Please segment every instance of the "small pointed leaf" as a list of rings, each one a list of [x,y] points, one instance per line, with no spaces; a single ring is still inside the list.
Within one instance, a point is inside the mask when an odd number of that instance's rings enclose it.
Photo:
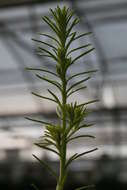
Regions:
[[[76,40],[82,37],[92,34],[92,32],[89,32],[76,36],[74,40]]]
[[[69,142],[78,138],[87,138],[85,137],[91,138],[95,138],[95,136],[89,135],[79,135],[68,139],[67,142]]]
[[[95,185],[86,185],[88,186],[84,186],[74,189],[77,190],[82,190],[91,188],[95,188]]]
[[[39,40],[35,39],[31,39],[36,42],[41,43],[50,47],[56,50],[58,49],[54,46],[46,42]]]
[[[35,143],[35,145],[41,148],[45,149],[54,153],[58,155],[59,157],[59,153],[55,150],[46,146],[42,145],[44,144],[39,143]]]
[[[78,50],[91,46],[91,44],[86,44],[88,45],[85,45],[75,48],[71,50],[67,53],[67,56],[72,53]]]
[[[60,45],[59,41],[55,38],[54,37],[47,34],[42,33],[38,33],[38,34],[49,38],[55,41],[55,43],[56,41],[58,45]]]
[[[50,125],[50,123],[44,121],[31,118],[27,117],[25,117],[25,119],[35,122],[43,124]]]
[[[32,71],[42,71],[53,75],[57,77],[58,77],[57,74],[45,69],[38,68],[34,68],[26,67],[25,69],[30,71],[34,70]]]
[[[90,153],[95,151],[99,149],[97,148],[90,150],[77,155],[75,158],[76,159]]]
[[[66,53],[69,47],[73,41],[76,34],[76,32],[75,32],[73,33],[72,34],[72,35],[66,46]]]
[[[57,103],[54,99],[44,96],[42,96],[34,92],[32,92],[32,94],[40,98],[44,99]]]
[[[46,22],[54,32],[58,35],[58,29],[54,23],[46,16],[45,16],[41,19],[45,20],[43,21]]]
[[[48,88],[48,92],[55,98],[55,100],[59,105],[61,108],[61,103],[57,96],[54,94],[56,93],[54,93],[50,90]]]
[[[77,73],[69,77],[67,81],[68,81],[77,76],[78,76],[91,73],[99,71],[97,70],[91,70],[89,71],[88,71]]]
[[[85,86],[83,87],[81,87],[77,89],[70,92],[67,96],[68,97],[74,93],[80,90],[86,89],[88,87]]]
[[[88,50],[87,51],[83,53],[78,56],[73,60],[72,61],[71,65],[75,63],[77,60],[91,52],[96,48],[90,48],[92,49]]]
[[[67,89],[67,93],[73,88],[78,85],[90,79],[92,77],[88,77],[84,79],[77,82],[72,85],[71,86],[71,87]]]
[[[35,184],[31,184],[31,185],[34,189],[35,190],[39,190],[39,189]]]
[[[77,105],[78,107],[86,105],[100,101],[97,99],[95,100],[90,101]]]
[[[48,82],[54,85],[55,86],[61,91],[61,85],[56,81],[51,80],[45,77],[39,76],[41,75],[36,74],[36,75],[38,78]]]
[[[52,53],[50,52],[52,51],[49,51],[41,47],[38,47],[39,50],[45,52],[46,53],[56,61],[57,61],[57,60],[56,56]]]
[[[33,157],[44,167],[54,176],[57,181],[58,179],[58,178],[56,174],[53,170],[49,165],[50,164],[48,164],[44,161],[39,159],[36,155],[33,154]]]
[[[67,162],[65,167],[67,168],[75,158],[78,154],[79,153],[76,153],[70,157]]]

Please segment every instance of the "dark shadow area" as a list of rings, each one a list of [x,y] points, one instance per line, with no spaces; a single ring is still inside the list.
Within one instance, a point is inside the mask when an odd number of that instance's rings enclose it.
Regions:
[[[124,174],[122,168],[119,168],[119,172],[118,169],[118,163],[123,163],[127,164],[127,160],[118,160],[110,159],[108,156],[104,155],[100,160],[82,160],[78,161],[71,165],[71,166],[68,173],[68,179],[65,188],[67,190],[74,189],[85,185],[96,184],[96,190],[126,190],[127,186],[127,182],[121,180],[121,176],[125,175]],[[54,177],[53,177],[49,174],[45,168],[41,167],[38,163],[34,162],[30,163],[31,162],[20,162],[22,161],[15,160],[15,162],[5,163],[1,163],[0,166],[0,172],[1,170],[0,179],[0,186],[2,190],[11,190],[9,189],[18,190],[32,190],[33,188],[32,184],[36,185],[40,190],[46,190],[50,189],[51,190],[55,189],[56,185]],[[52,162],[47,160],[48,164],[52,167],[57,171],[58,169],[58,162]],[[91,189],[95,189],[95,188],[91,188]],[[16,168],[15,166],[16,163]]]

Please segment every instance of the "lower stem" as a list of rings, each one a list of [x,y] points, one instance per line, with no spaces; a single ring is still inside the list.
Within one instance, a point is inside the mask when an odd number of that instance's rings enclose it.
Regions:
[[[60,173],[57,185],[56,190],[63,190],[66,179],[66,173],[65,164],[65,160],[66,159],[62,158],[60,160]]]
[[[62,101],[62,103],[63,109],[62,107],[63,117],[62,126],[63,132],[61,142],[60,158],[60,173],[57,185],[56,190],[63,190],[66,179],[66,173],[67,173],[65,165],[66,165],[66,138],[65,134],[66,126],[66,107],[65,109],[66,103],[66,97],[67,99],[66,92],[66,80],[64,76],[64,79],[62,83],[63,83]]]

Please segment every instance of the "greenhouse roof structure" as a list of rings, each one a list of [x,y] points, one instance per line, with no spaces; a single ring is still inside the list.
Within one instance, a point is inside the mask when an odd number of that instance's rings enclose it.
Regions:
[[[127,146],[127,141],[126,137],[127,133],[126,126],[127,120],[126,116],[127,112],[127,100],[126,96],[127,90],[127,44],[126,40],[127,28],[127,1],[123,0],[83,0],[54,1],[48,0],[37,1],[35,0],[18,0],[18,4],[16,0],[0,0],[0,56],[1,60],[0,69],[0,139],[2,139],[2,143],[0,146],[0,151],[4,151],[8,149],[18,148],[24,151],[27,147],[29,150],[34,139],[40,134],[41,127],[25,120],[23,116],[30,115],[37,117],[41,116],[48,120],[52,119],[56,120],[55,109],[55,105],[48,102],[41,101],[30,94],[34,91],[43,94],[47,93],[46,89],[48,88],[47,83],[43,83],[36,79],[34,74],[25,70],[26,67],[37,66],[54,70],[55,68],[49,59],[42,58],[36,55],[36,43],[32,42],[31,38],[38,38],[38,32],[50,32],[45,24],[41,21],[41,16],[50,14],[48,13],[49,8],[54,8],[58,4],[61,6],[66,5],[75,10],[75,14],[80,18],[80,23],[76,28],[79,33],[91,31],[93,33],[82,41],[92,43],[95,48],[94,52],[80,61],[71,72],[75,73],[78,70],[98,69],[98,71],[92,78],[88,84],[88,88],[75,96],[80,100],[78,101],[87,101],[93,99],[98,99],[101,101],[93,106],[91,106],[94,111],[88,119],[90,121],[94,121],[97,123],[95,129],[94,127],[93,132],[97,137],[97,145],[103,147],[103,151],[99,150],[98,156],[104,153],[111,154],[114,150],[114,155],[120,154],[124,157],[127,157],[127,151],[125,151]],[[81,44],[82,40],[77,43]],[[85,146],[89,147],[89,143]]]

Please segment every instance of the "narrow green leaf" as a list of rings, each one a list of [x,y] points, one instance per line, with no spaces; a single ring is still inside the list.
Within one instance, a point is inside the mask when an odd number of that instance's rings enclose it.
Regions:
[[[51,27],[52,25],[51,29],[53,26],[54,30],[55,31],[56,31],[57,36],[59,33],[60,32],[58,27],[57,26],[49,17],[45,16],[44,15],[44,20],[45,18],[50,25]]]
[[[41,43],[50,47],[56,50],[58,49],[54,46],[46,42],[39,40],[35,39],[31,39],[36,42]]]
[[[65,168],[67,168],[75,158],[78,154],[79,153],[76,153],[70,157],[67,162],[65,166]]]
[[[57,60],[56,56],[49,51],[41,47],[38,47],[38,49],[48,54],[50,55],[48,56],[51,56],[56,62]]]
[[[84,79],[77,82],[70,86],[71,87],[67,89],[67,93],[73,88],[82,83],[90,79],[92,77],[88,77]]]
[[[90,101],[77,105],[77,107],[78,107],[86,105],[100,101],[97,99],[95,100]]]
[[[25,117],[25,119],[35,122],[47,125],[50,125],[50,123],[40,120],[34,119],[27,117]]]
[[[57,24],[59,24],[59,21],[57,16],[55,12],[56,11],[53,11],[50,7],[50,12],[51,12],[53,16],[55,21],[56,21]]]
[[[31,185],[34,189],[35,190],[39,190],[39,189],[35,184],[31,184]]]
[[[69,35],[73,27],[79,23],[79,19],[77,18],[75,18],[67,31],[67,37]]]
[[[52,135],[47,131],[45,131],[45,137],[50,139],[54,141],[56,140],[52,137],[54,136],[50,136]]]
[[[44,167],[54,176],[57,181],[58,179],[58,178],[56,174],[53,169],[48,165],[50,164],[48,164],[44,161],[39,159],[36,155],[32,154],[35,159]]]
[[[73,60],[72,61],[71,66],[73,64],[79,59],[89,53],[93,51],[95,48],[91,48],[91,49],[83,53],[78,56]]]
[[[56,108],[56,112],[59,118],[63,117],[61,115],[61,113],[62,113],[58,106]]]
[[[46,137],[47,138],[48,138],[56,142],[56,138],[53,134],[51,137],[51,133],[47,131],[45,135]]]
[[[76,36],[74,40],[76,40],[82,37],[92,34],[92,32],[89,32],[79,35],[77,37]]]
[[[45,142],[47,142],[49,145],[52,145],[57,148],[57,145],[52,140],[51,138],[49,139],[49,137],[48,138],[45,138]],[[51,139],[51,140],[50,139]]]
[[[82,190],[90,188],[94,188],[96,186],[94,185],[86,185],[88,186],[84,186],[74,189],[77,190]]]
[[[85,127],[89,127],[93,125],[94,124],[85,124],[78,127],[75,127],[75,129],[71,131],[69,131],[70,133],[68,135],[68,139],[78,131],[80,131],[78,130]],[[74,126],[80,121],[80,117],[79,119],[75,121],[75,124],[74,122],[72,126]]]
[[[45,69],[38,68],[34,68],[26,67],[25,69],[30,71],[34,70],[32,71],[42,71],[53,75],[57,77],[58,77],[57,74]]]
[[[80,124],[83,120],[83,116],[81,115],[73,124],[72,122],[72,127]],[[71,132],[69,136],[69,137],[73,135],[77,130],[77,128]]]
[[[60,156],[58,152],[53,149],[43,145],[44,144],[36,143],[35,144],[35,145],[41,148],[45,149],[54,153],[58,155],[59,156]]]
[[[61,107],[61,103],[58,98],[55,94],[56,93],[54,93],[50,90],[48,88],[48,92],[54,97],[56,102],[57,102],[60,107]]]
[[[97,72],[99,70],[91,70],[89,71],[88,71],[77,73],[69,77],[67,81],[68,81],[77,76],[78,76],[91,73]]]
[[[67,25],[73,16],[75,14],[73,13],[75,12],[71,11],[68,16],[67,19]]]
[[[68,139],[67,142],[69,142],[78,138],[87,138],[85,137],[91,138],[95,138],[95,136],[89,135],[79,135]]]
[[[91,44],[86,44],[88,45],[85,45],[75,48],[71,50],[67,53],[67,56],[72,53],[78,50],[91,46]]]
[[[56,41],[58,45],[60,45],[59,41],[55,38],[53,36],[47,35],[49,34],[38,33],[38,34],[49,38],[55,41],[55,43]]]
[[[77,155],[75,158],[76,159],[80,157],[90,153],[95,151],[99,149],[97,148],[90,150]]]
[[[74,93],[80,90],[86,89],[88,87],[85,86],[83,87],[81,87],[77,89],[70,92],[67,96],[68,97]]]
[[[82,128],[85,128],[93,126],[95,124],[84,124],[82,125],[77,128],[78,130]]]
[[[39,51],[36,51],[37,55],[45,57],[52,58],[52,56],[45,54],[44,55],[41,51],[37,50]]]
[[[37,74],[36,75],[38,78],[48,82],[54,85],[55,86],[61,91],[61,86],[58,82],[50,80],[50,79],[43,77]]]
[[[54,52],[57,58],[57,50],[53,49],[52,49]]]
[[[65,48],[66,49],[66,53],[71,44],[74,40],[74,38],[76,34],[76,32],[75,32],[73,33],[72,34],[72,35]]]
[[[44,96],[42,96],[36,93],[32,92],[32,94],[40,98],[52,101],[53,102],[57,103],[54,99]]]
[[[58,35],[58,31],[59,33],[57,26],[46,16],[45,16],[41,19],[43,19],[43,21],[47,23],[54,32]]]

